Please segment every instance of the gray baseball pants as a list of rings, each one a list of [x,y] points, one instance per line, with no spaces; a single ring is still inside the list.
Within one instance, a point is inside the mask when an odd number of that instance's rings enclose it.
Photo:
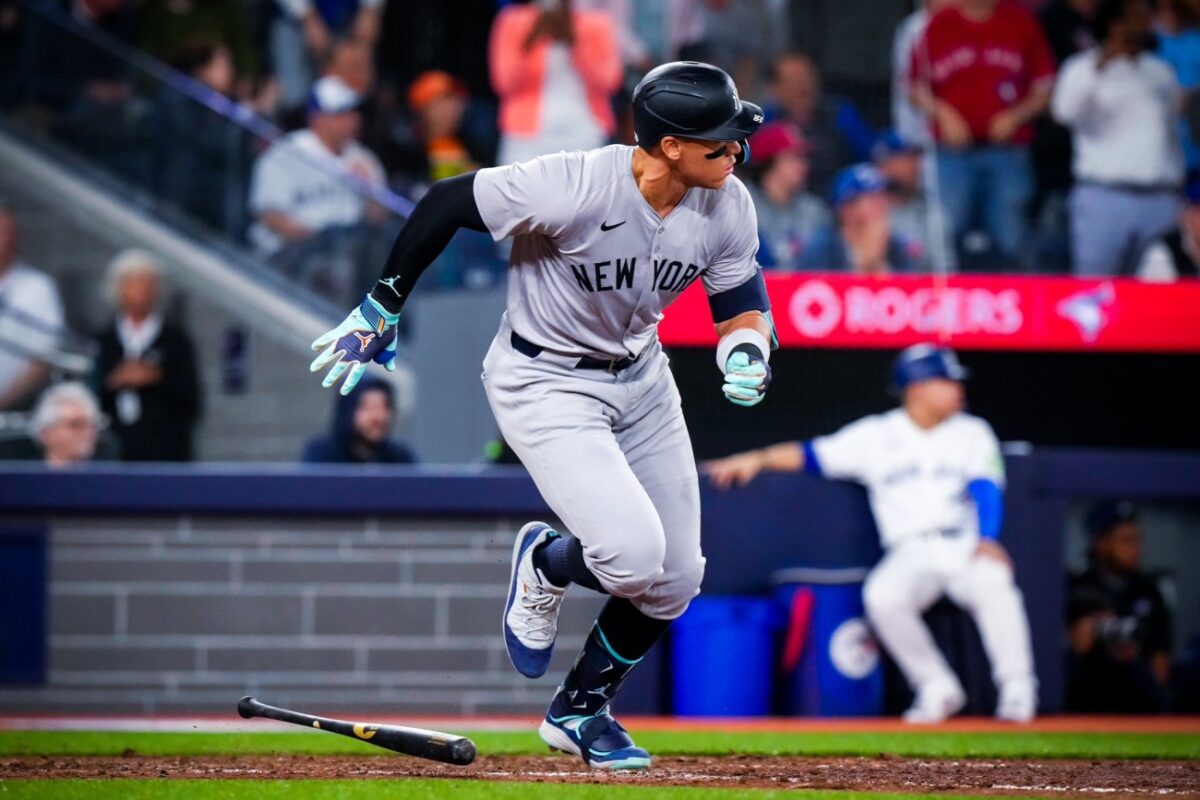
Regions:
[[[544,351],[532,358],[513,349],[507,315],[484,360],[483,383],[500,432],[528,470],[546,502],[582,545],[586,564],[609,594],[628,599],[648,617],[667,620],[680,616],[699,591],[705,564],[700,548],[699,490],[694,456],[667,356],[655,340],[634,364],[618,372],[574,368],[578,358]]]

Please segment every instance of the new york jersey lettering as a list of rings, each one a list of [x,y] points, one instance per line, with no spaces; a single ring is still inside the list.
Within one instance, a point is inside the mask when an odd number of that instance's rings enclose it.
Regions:
[[[654,259],[654,287],[656,291],[682,292],[700,273],[700,268],[694,264],[689,264],[685,267],[680,260]]]
[[[569,264],[580,289],[587,292],[603,292],[633,288],[636,264],[636,258],[608,260],[593,263],[590,267],[586,264]]]

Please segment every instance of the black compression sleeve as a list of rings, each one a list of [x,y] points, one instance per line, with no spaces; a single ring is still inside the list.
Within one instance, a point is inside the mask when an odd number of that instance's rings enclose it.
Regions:
[[[487,231],[474,198],[473,187],[475,172],[436,182],[418,203],[394,242],[381,277],[371,292],[371,297],[393,314],[398,314],[420,275],[441,252],[461,227],[483,232]]]

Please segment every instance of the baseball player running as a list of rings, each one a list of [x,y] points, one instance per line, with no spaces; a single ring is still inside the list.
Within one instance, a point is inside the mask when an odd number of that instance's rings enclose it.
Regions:
[[[331,387],[345,374],[342,393],[350,392],[371,359],[394,368],[395,328],[401,308],[419,275],[460,227],[489,231],[496,240],[513,237],[506,312],[484,362],[483,383],[500,431],[527,468],[547,503],[568,528],[559,532],[538,521],[524,526],[514,542],[509,592],[503,615],[503,635],[514,667],[529,678],[544,675],[551,657],[563,595],[572,582],[611,595],[550,706],[538,733],[552,747],[579,755],[593,768],[616,769],[647,768],[651,758],[610,715],[610,703],[629,672],[698,593],[704,567],[700,546],[698,479],[677,390],[655,331],[663,310],[696,279],[704,283],[719,337],[717,356],[727,398],[744,407],[760,402],[771,378],[767,362],[774,337],[764,281],[756,263],[757,223],[747,190],[731,172],[748,155],[746,140],[762,123],[761,108],[739,99],[730,76],[706,63],[675,62],[651,70],[632,96],[638,147],[610,146],[586,152],[560,153],[438,182],[418,204],[393,247],[382,279],[342,324],[316,340],[313,371],[331,367],[322,385]]]
[[[801,471],[864,483],[886,554],[869,575],[864,586],[864,604],[872,626],[916,693],[915,702],[903,717],[913,723],[939,722],[961,710],[966,699],[963,687],[938,650],[920,615],[944,594],[971,614],[978,625],[999,691],[996,717],[1018,723],[1032,720],[1037,706],[1028,624],[1020,592],[1014,584],[1011,561],[997,540],[1002,519],[1004,472],[997,440],[988,422],[963,412],[965,371],[952,350],[922,343],[902,351],[893,364],[892,388],[903,399],[899,408],[855,421],[835,433],[805,442],[783,443],[704,464],[704,468],[718,488],[745,485],[763,470]]]

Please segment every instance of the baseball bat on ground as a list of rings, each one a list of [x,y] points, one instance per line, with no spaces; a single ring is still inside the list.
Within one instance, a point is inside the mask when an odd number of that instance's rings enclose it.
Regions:
[[[238,712],[242,718],[262,717],[336,733],[400,753],[457,765],[469,765],[476,757],[476,746],[469,738],[406,726],[357,723],[320,717],[264,704],[247,695],[238,702]]]

